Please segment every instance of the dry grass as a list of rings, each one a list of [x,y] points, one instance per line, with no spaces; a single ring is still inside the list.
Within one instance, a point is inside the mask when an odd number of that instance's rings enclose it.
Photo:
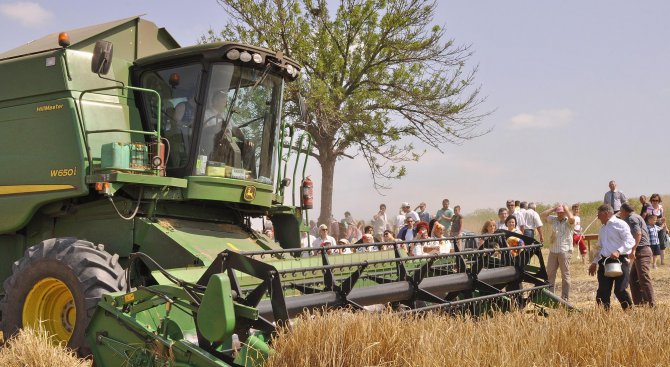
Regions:
[[[0,350],[0,366],[5,367],[91,367],[90,361],[85,360],[78,358],[74,352],[58,346],[54,344],[43,328],[37,330],[29,329],[23,329],[8,341]]]
[[[305,316],[296,323],[291,331],[282,330],[274,344],[276,352],[268,363],[268,367],[306,366],[503,366],[670,366],[670,350],[662,347],[670,320],[670,265],[664,265],[652,271],[658,307],[654,309],[638,308],[626,313],[621,310],[616,300],[612,299],[613,310],[609,313],[595,307],[596,279],[587,274],[588,261],[583,265],[575,254],[571,266],[572,279],[571,302],[583,310],[577,314],[555,309],[548,318],[520,312],[502,314],[482,320],[455,318],[433,314],[423,318],[405,317],[389,314],[372,314],[343,312]],[[555,293],[560,294],[560,279]]]
[[[670,321],[670,307],[663,305],[653,310],[640,308],[626,313],[617,308],[609,313],[595,307],[576,314],[557,310],[548,318],[520,312],[497,315],[489,319],[477,320],[433,314],[422,317],[406,317],[385,313],[376,315],[360,313],[342,312],[303,316],[290,332],[282,330],[274,345],[276,352],[266,364],[271,367],[328,366],[508,366],[666,366],[670,364],[670,350],[661,346],[666,334],[666,327]]]

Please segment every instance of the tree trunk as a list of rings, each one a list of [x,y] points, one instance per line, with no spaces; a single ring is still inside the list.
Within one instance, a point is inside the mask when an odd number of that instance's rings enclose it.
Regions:
[[[330,155],[322,157],[319,161],[322,173],[321,181],[320,214],[318,224],[325,224],[329,225],[332,214],[332,204],[333,188],[334,174],[336,159]]]

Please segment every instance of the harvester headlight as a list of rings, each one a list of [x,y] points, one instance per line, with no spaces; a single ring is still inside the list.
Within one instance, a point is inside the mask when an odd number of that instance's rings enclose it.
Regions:
[[[226,57],[230,60],[236,60],[240,58],[240,52],[236,49],[231,49],[226,53]]]
[[[291,65],[290,64],[286,66],[286,71],[292,76],[296,76],[294,75],[295,71],[295,68]]]
[[[242,62],[248,62],[250,61],[252,57],[250,53],[246,51],[242,51],[244,52],[241,52],[239,57]]]
[[[258,64],[262,63],[263,59],[261,55],[256,53],[254,53],[252,57],[254,62]]]

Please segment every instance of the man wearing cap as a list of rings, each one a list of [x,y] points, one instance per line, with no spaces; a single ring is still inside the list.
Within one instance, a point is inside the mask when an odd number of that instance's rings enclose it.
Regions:
[[[608,204],[613,208],[615,214],[618,213],[622,204],[623,203],[627,202],[627,198],[623,192],[617,190],[617,186],[615,181],[611,180],[609,183],[610,190],[605,193],[603,203]]]
[[[560,269],[562,280],[561,296],[564,300],[568,301],[571,283],[570,270],[570,261],[573,248],[572,243],[575,220],[573,215],[568,209],[566,205],[562,204],[553,208],[549,208],[541,213],[541,218],[552,225],[552,230],[550,250],[546,265],[548,280],[551,285],[550,289],[553,293],[558,269]],[[553,212],[556,215],[549,215]]]
[[[647,226],[643,218],[635,212],[631,205],[627,203],[623,203],[618,216],[629,225],[631,233],[636,242],[629,257],[631,265],[630,270],[630,285],[633,303],[636,305],[648,305],[652,307],[655,305],[652,281],[650,275],[650,269],[652,254]]]
[[[453,210],[449,206],[450,203],[448,199],[444,199],[442,202],[442,208],[436,212],[435,218],[440,224],[444,226],[444,231],[449,234],[451,230],[452,218],[454,214]]]
[[[345,238],[341,238],[343,239],[338,240],[338,246],[346,246],[350,245],[350,242]],[[352,253],[352,249],[350,248],[342,248],[344,249],[340,249],[337,251],[341,254],[350,254]]]
[[[312,247],[316,247],[335,246],[337,242],[334,238],[328,235],[328,226],[325,224],[321,224],[319,227],[319,235],[312,243]]]
[[[418,214],[416,211],[409,209],[411,208],[409,203],[405,202],[404,201],[402,208],[402,209],[406,216],[409,215],[411,215],[415,222],[418,222],[420,219]]]
[[[624,310],[628,308],[633,304],[631,298],[627,290],[630,271],[628,258],[635,244],[635,240],[632,235],[628,224],[624,221],[614,216],[614,209],[608,204],[603,204],[598,209],[597,217],[602,224],[599,234],[598,241],[600,245],[600,252],[594,258],[589,268],[589,275],[594,276],[597,268],[598,289],[596,295],[597,304],[601,305],[606,309],[610,309],[610,299],[613,287],[616,297]],[[622,275],[615,277],[609,277],[605,276],[605,261],[618,260],[621,264]]]
[[[396,222],[395,224],[398,231],[402,228],[405,223],[406,219],[408,215],[411,215],[414,221],[414,222],[418,222],[419,218],[418,214],[410,209],[411,208],[409,203],[404,201],[401,205],[400,212],[398,216],[396,218]]]

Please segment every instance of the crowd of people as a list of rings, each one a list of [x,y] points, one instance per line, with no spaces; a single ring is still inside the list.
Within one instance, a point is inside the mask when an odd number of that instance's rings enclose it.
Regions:
[[[670,241],[659,194],[639,197],[642,208],[639,214],[635,213],[624,193],[618,190],[615,181],[610,181],[597,217],[602,225],[599,235],[600,251],[591,261],[588,271],[598,279],[597,303],[609,308],[612,290],[624,309],[634,304],[654,306],[653,287],[649,271],[664,263],[664,250]],[[314,221],[310,222],[310,232],[302,234],[303,247],[317,247],[356,244],[419,240],[427,241],[402,246],[412,255],[454,252],[454,244],[458,244],[458,236],[464,231],[460,205],[451,207],[449,199],[443,199],[441,208],[432,215],[424,201],[413,209],[409,203],[403,201],[397,214],[388,212],[386,204],[381,204],[369,222],[355,220],[350,212],[346,212],[342,220],[331,218],[330,222],[318,225]],[[498,211],[498,220],[486,220],[481,229],[481,234],[489,234],[504,230],[522,235],[518,237],[508,236],[508,246],[518,246],[523,244],[523,238],[537,239],[549,249],[546,265],[548,280],[553,287],[560,271],[561,279],[561,296],[564,300],[569,301],[571,281],[570,266],[574,249],[578,249],[577,258],[584,264],[589,256],[582,231],[579,204],[554,206],[538,213],[536,203],[516,200],[509,200]],[[620,275],[614,276],[604,270],[611,261],[620,264]],[[389,245],[357,247],[356,251],[377,251]],[[545,242],[543,228],[545,222],[550,225],[550,238]],[[353,249],[344,247],[340,250],[336,248],[329,251],[337,253],[350,253]],[[632,296],[628,293],[629,284]]]
[[[402,203],[397,215],[387,213],[387,208],[385,204],[380,204],[378,213],[374,214],[369,224],[362,220],[356,221],[348,210],[341,221],[331,217],[330,223],[317,225],[315,221],[310,222],[310,234],[303,234],[302,243],[303,247],[319,247],[378,242],[391,243],[398,241],[427,240],[423,242],[412,243],[407,246],[403,245],[411,255],[417,256],[436,253],[448,253],[453,251],[453,241],[446,238],[459,236],[463,228],[463,219],[460,206],[455,206],[452,210],[448,199],[443,199],[442,208],[438,210],[434,216],[427,210],[427,206],[424,201],[412,210],[410,204],[406,202]],[[372,246],[356,248],[360,251],[376,251],[379,247]],[[343,248],[340,253],[351,249]],[[382,249],[389,246],[383,244]]]

